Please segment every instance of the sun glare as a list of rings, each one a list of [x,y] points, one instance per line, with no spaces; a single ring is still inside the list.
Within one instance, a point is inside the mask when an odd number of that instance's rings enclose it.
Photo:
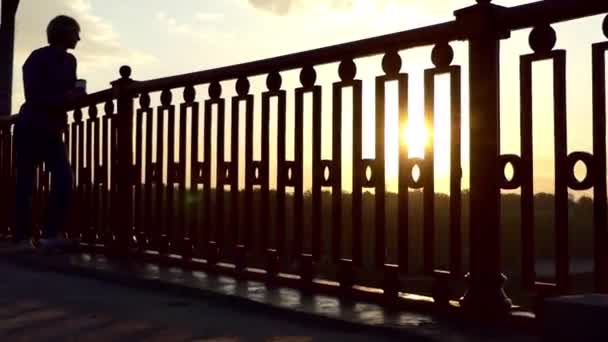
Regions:
[[[416,124],[411,122],[402,129],[401,138],[401,143],[407,146],[410,157],[415,157],[422,158],[424,155],[424,151],[425,147],[429,144],[430,140],[430,136],[428,128],[423,124]]]

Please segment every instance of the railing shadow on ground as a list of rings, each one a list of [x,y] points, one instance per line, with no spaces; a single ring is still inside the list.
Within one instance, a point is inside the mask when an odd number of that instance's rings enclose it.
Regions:
[[[71,120],[64,134],[76,180],[76,201],[67,234],[92,251],[193,267],[309,289],[372,298],[386,305],[411,299],[407,292],[431,296],[430,305],[451,310],[500,317],[511,310],[512,302],[503,290],[503,268],[513,272],[507,291],[516,304],[532,309],[540,298],[582,291],[608,292],[608,260],[606,220],[606,143],[605,54],[608,42],[593,44],[593,152],[567,152],[565,50],[554,50],[556,36],[551,24],[608,12],[608,3],[597,1],[544,1],[507,8],[485,1],[455,12],[456,20],[432,26],[245,64],[141,82],[132,80],[130,67],[124,66],[110,88],[69,106]],[[403,72],[401,53],[412,48],[433,46],[430,58],[435,67],[424,71],[425,121],[434,124],[435,76],[449,74],[451,98],[449,195],[436,194],[434,142],[426,145],[423,158],[410,158],[407,145],[398,144],[397,193],[387,191],[386,126],[404,127],[408,119],[408,74]],[[551,59],[554,63],[555,113],[555,194],[550,198],[555,207],[553,218],[535,216],[532,163],[532,62]],[[511,31],[533,27],[529,37],[533,53],[520,57],[521,120],[521,155],[499,155],[500,119],[499,105],[500,41],[508,39]],[[15,173],[12,133],[18,115],[2,119],[0,126],[0,235],[10,237]],[[568,212],[591,217],[580,256],[594,261],[592,274],[573,275],[570,269],[570,229],[576,221]],[[468,41],[468,79],[470,110],[470,146],[461,144],[462,68],[453,64],[455,53],[452,42]],[[554,278],[536,275],[536,259],[546,256],[542,246],[550,237],[554,242]],[[357,64],[381,62],[382,74],[372,79],[374,91],[368,94],[366,81],[357,78]],[[42,165],[37,178],[36,213],[43,211],[50,181]],[[332,84],[328,103],[327,88],[317,84],[317,70],[330,70],[340,78]],[[594,200],[588,204],[568,199],[568,190],[593,190]],[[373,136],[375,158],[363,158],[364,131]],[[393,103],[399,113],[388,122],[389,83],[397,88]],[[518,240],[505,235],[500,223],[521,227]],[[374,125],[364,128],[364,108],[370,97]],[[501,250],[520,260],[519,265],[502,265]],[[588,170],[584,179],[575,178],[573,169],[580,161]],[[464,166],[470,170],[470,191],[463,191],[462,179]],[[461,165],[462,147],[470,149],[469,165]],[[505,216],[505,207],[520,207],[518,215]],[[521,196],[501,195],[501,190],[520,189]],[[351,131],[342,130],[350,106]],[[183,99],[174,104],[173,91],[183,90]],[[347,107],[343,102],[344,90],[353,91]],[[209,96],[197,102],[199,90],[207,90]],[[510,179],[503,174],[508,165],[514,171]],[[603,31],[608,37],[608,18],[604,20]],[[331,146],[325,140],[325,131],[330,132]],[[329,146],[332,158],[324,157]],[[330,121],[331,130],[322,128]]]

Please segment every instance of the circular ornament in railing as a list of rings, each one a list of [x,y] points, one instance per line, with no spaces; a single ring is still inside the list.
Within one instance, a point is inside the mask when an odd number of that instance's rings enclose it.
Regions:
[[[73,114],[73,118],[76,123],[78,123],[82,122],[83,116],[82,110],[80,108],[76,108],[78,109],[75,109]]]
[[[432,51],[431,59],[436,68],[443,68],[447,67],[452,63],[454,56],[454,52],[450,44],[446,42],[442,42],[435,45]]]
[[[410,158],[406,163],[405,170],[407,177],[408,187],[414,189],[419,189],[423,188],[425,183],[424,176],[423,167],[425,162],[424,159],[418,158]],[[418,167],[419,175],[415,180],[413,172],[415,167]]]
[[[246,77],[242,77],[237,80],[235,88],[236,88],[236,91],[239,96],[245,96],[249,93],[250,87],[250,83]]]
[[[148,93],[142,93],[139,98],[139,103],[141,108],[144,109],[150,108],[151,99]]]
[[[131,77],[132,71],[131,67],[127,65],[122,65],[119,70],[119,74],[120,74],[122,79],[128,79]]]
[[[302,69],[300,73],[300,81],[303,87],[308,88],[313,87],[315,84],[317,75],[315,69],[311,66],[307,66],[303,68]]]
[[[535,53],[547,53],[551,51],[555,46],[557,39],[555,31],[550,25],[546,24],[544,25],[536,26],[531,32],[529,38],[529,44],[532,49]]]
[[[89,118],[94,119],[98,117],[98,111],[97,106],[93,104],[88,107],[88,112]]]
[[[594,157],[590,153],[582,152],[573,152],[568,156],[566,161],[568,176],[568,187],[574,190],[587,190],[593,187],[594,172],[593,174]],[[583,163],[586,169],[586,173],[585,177],[581,180],[578,179],[575,174],[575,169],[576,165],[579,161]]]
[[[218,82],[213,82],[209,85],[208,92],[208,93],[211,99],[216,100],[220,98],[221,97],[222,89],[221,84]]]
[[[266,81],[267,89],[270,91],[275,92],[280,90],[281,88],[282,82],[282,78],[279,72],[273,72],[269,74],[268,75]]]
[[[501,189],[508,190],[515,190],[521,186],[521,157],[513,154],[509,154],[507,155],[501,155],[499,158],[499,167],[498,169],[500,173],[499,181]],[[513,172],[511,179],[508,179],[505,173],[506,169],[508,165],[511,165]]]
[[[167,89],[166,89],[162,91],[161,94],[160,98],[162,106],[170,106],[172,101],[172,94],[171,90]]]
[[[183,96],[184,100],[186,103],[193,103],[196,96],[196,91],[194,87],[195,86],[190,85],[186,87],[185,87],[183,92]]]
[[[608,15],[607,15],[604,20],[603,23],[603,31],[604,35],[608,38]]]
[[[321,163],[321,172],[322,172],[321,176],[321,180],[322,186],[331,186],[332,184],[332,161],[330,160],[322,160]]]
[[[104,105],[104,112],[106,116],[109,116],[114,114],[114,102],[111,100],[107,101],[106,101]]]
[[[402,65],[401,57],[397,51],[388,51],[384,56],[382,62],[382,66],[383,70],[386,75],[395,75],[399,73]]]
[[[375,173],[374,166],[375,160],[371,159],[364,159],[362,162],[362,169],[361,167],[362,173],[361,177],[362,181],[362,185],[365,187],[371,187],[375,186]]]
[[[341,62],[338,69],[339,76],[341,80],[345,82],[354,80],[357,70],[356,66],[353,60],[351,59],[346,59]]]

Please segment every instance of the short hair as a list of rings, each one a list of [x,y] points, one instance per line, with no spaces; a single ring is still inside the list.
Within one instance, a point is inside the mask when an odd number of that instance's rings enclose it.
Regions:
[[[52,45],[57,44],[63,41],[68,33],[75,29],[79,31],[80,30],[80,26],[77,21],[73,18],[65,15],[59,15],[50,21],[47,27],[47,37],[48,43]]]

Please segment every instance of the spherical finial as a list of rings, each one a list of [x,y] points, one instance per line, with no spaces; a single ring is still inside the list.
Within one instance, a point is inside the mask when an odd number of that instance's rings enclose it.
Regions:
[[[98,117],[98,111],[97,106],[93,104],[94,105],[90,105],[88,109],[88,114],[91,119],[94,119]]]
[[[140,106],[142,109],[146,109],[150,108],[150,104],[151,102],[150,97],[148,93],[142,93],[140,96],[139,100]]]
[[[447,67],[452,63],[454,56],[454,52],[451,46],[446,42],[436,44],[432,51],[432,55],[431,58],[434,65],[438,68],[443,68]]]
[[[236,85],[236,91],[239,96],[245,96],[249,93],[250,87],[250,83],[246,77],[242,77],[237,80]]]
[[[120,67],[119,72],[121,76],[121,78],[125,79],[129,79],[131,77],[132,71],[130,67],[126,65],[124,65]]]
[[[530,46],[535,53],[547,53],[551,51],[554,47],[556,43],[557,39],[555,30],[549,25],[541,25],[534,28],[530,34],[529,38],[529,42]]]
[[[108,100],[104,105],[104,112],[106,116],[110,116],[114,114],[114,103],[112,100]]]
[[[402,65],[402,61],[400,56],[397,51],[388,51],[384,56],[382,62],[382,66],[383,70],[386,75],[395,75],[399,73]]]
[[[81,109],[79,108],[78,108],[74,110],[73,116],[74,120],[76,123],[80,123],[81,122],[83,118],[83,114]]]
[[[603,31],[604,35],[608,38],[608,17],[607,15],[603,22]]]
[[[356,66],[352,59],[346,59],[341,62],[338,70],[340,79],[343,81],[348,82],[346,81],[351,81],[355,78],[357,70]]]
[[[185,87],[183,92],[183,96],[184,100],[186,103],[190,103],[194,102],[195,96],[196,96],[196,92],[194,86],[190,85],[186,87]]]
[[[313,87],[316,81],[316,72],[313,66],[306,66],[301,70],[300,75],[300,81],[303,87],[308,88]]]
[[[166,89],[161,92],[161,94],[160,98],[162,106],[167,106],[171,105],[172,99],[172,95],[171,90],[167,89]]]
[[[218,99],[221,97],[222,89],[221,85],[220,83],[216,81],[217,82],[213,82],[209,85],[208,92],[208,93],[211,99],[217,100]]]
[[[279,90],[280,90],[282,83],[282,78],[279,72],[272,72],[267,76],[266,83],[268,90],[275,92]]]

